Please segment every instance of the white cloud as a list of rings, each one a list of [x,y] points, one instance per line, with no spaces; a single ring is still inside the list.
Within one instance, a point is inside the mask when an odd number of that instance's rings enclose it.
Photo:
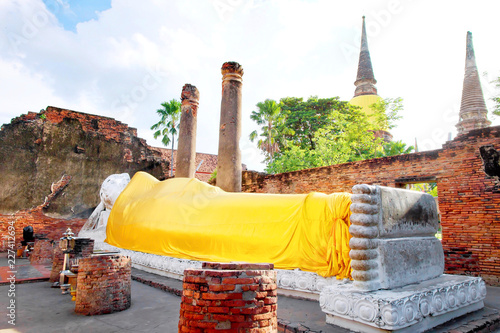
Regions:
[[[488,72],[491,79],[500,75],[497,60],[500,52],[498,44],[494,42],[496,15],[500,5],[492,1],[472,5],[465,1],[453,1],[453,13],[449,2],[380,0],[372,1],[343,2],[327,0],[310,1],[294,0],[264,1],[256,0],[170,1],[150,0],[138,2],[131,0],[113,0],[111,8],[99,13],[98,19],[78,23],[75,32],[65,31],[52,14],[46,10],[41,0],[12,0],[0,2],[0,69],[6,79],[0,83],[0,94],[4,107],[0,112],[0,123],[6,123],[22,113],[52,105],[113,117],[138,129],[139,136],[147,139],[150,144],[161,145],[153,139],[149,126],[157,121],[155,112],[161,102],[180,97],[182,87],[186,82],[196,85],[201,93],[198,126],[198,151],[217,153],[221,87],[220,67],[224,61],[239,61],[245,69],[243,91],[243,130],[241,143],[244,161],[251,168],[261,168],[262,155],[254,154],[247,137],[257,126],[248,119],[257,102],[289,96],[307,97],[314,94],[323,97],[339,96],[345,101],[352,97],[358,57],[361,16],[366,15],[370,48],[379,94],[383,97],[402,97],[405,101],[404,118],[393,132],[395,138],[411,144],[418,138],[420,147],[439,148],[457,121],[462,86],[465,51],[465,32],[472,30],[479,70]],[[487,99],[496,91],[483,79],[483,90]]]

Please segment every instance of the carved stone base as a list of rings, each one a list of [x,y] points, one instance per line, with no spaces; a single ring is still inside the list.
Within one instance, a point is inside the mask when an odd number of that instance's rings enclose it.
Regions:
[[[131,258],[133,267],[141,270],[176,279],[182,280],[185,268],[201,268],[201,261],[189,260],[151,254],[118,248],[110,245],[104,242],[104,238],[98,233],[90,231],[80,232],[79,236],[90,237],[96,239],[95,248],[100,250],[117,251]],[[318,300],[321,290],[326,286],[331,286],[346,283],[350,280],[338,280],[334,277],[324,278],[315,273],[302,271],[298,269],[292,270],[284,270],[276,269],[277,275],[278,292],[280,295],[296,297],[314,300]]]
[[[352,284],[347,284],[325,287],[320,296],[320,306],[325,313],[327,323],[343,327],[356,332],[422,332],[460,316],[480,309],[484,306],[483,301],[486,295],[486,287],[484,282],[481,278],[455,275],[442,275],[436,278],[416,284],[394,289],[365,292],[355,289]]]

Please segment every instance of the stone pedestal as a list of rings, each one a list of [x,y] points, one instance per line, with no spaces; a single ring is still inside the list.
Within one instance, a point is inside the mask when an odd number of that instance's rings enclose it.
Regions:
[[[77,288],[75,306],[75,312],[80,314],[89,315],[97,315],[110,313],[124,310],[129,308],[131,304],[131,262],[130,257],[118,255],[95,255],[89,258],[81,259],[79,263],[77,279]]]
[[[179,332],[239,332],[243,333],[248,332],[277,332],[277,295],[276,274],[272,264],[220,263],[202,263],[202,269],[188,269],[184,270],[183,289],[179,325]]]
[[[355,288],[352,283],[325,287],[320,296],[320,305],[328,323],[343,327],[355,332],[422,332],[465,314],[480,309],[484,306],[483,301],[486,295],[486,287],[484,282],[481,278],[455,275],[443,275],[433,279],[399,288],[367,292]]]
[[[242,173],[241,156],[241,152],[239,146],[239,142],[241,135],[241,123],[242,83],[243,69],[240,64],[233,62],[227,62],[223,64],[221,71],[223,76],[221,110],[220,120],[219,139],[217,174],[216,182],[217,186],[228,192],[241,192]]]
[[[199,93],[196,87],[187,83],[183,88],[181,96],[182,105],[181,106],[181,116],[179,128],[179,133],[177,157],[176,177],[194,178],[196,167],[195,163],[196,153],[196,141],[197,119],[197,113],[199,97]]]
[[[70,252],[69,259],[80,259],[89,257],[93,253],[94,247],[94,239],[88,238],[75,238],[75,248]],[[59,281],[59,275],[63,268],[64,258],[64,254],[58,245],[53,248],[53,255],[52,268],[50,277],[49,282],[54,282]]]

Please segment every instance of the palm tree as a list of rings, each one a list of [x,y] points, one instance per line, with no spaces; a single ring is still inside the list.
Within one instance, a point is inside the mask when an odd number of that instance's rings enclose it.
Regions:
[[[414,150],[414,146],[411,146],[407,147],[406,143],[405,143],[400,140],[398,141],[393,141],[386,143],[384,143],[382,147],[382,151],[378,151],[376,157],[385,157],[412,153]]]
[[[260,102],[256,105],[259,111],[252,111],[250,118],[258,123],[258,125],[263,125],[261,128],[262,133],[260,135],[265,138],[258,141],[258,147],[266,153],[268,154],[270,162],[272,163],[273,155],[279,151],[279,146],[277,141],[279,138],[280,134],[277,129],[278,126],[284,123],[285,119],[284,115],[281,112],[281,104],[277,103],[273,100],[267,99],[263,102]],[[257,129],[250,134],[250,140],[253,142],[259,135]]]
[[[179,122],[181,114],[181,103],[173,98],[169,103],[165,102],[161,104],[162,108],[159,109],[155,112],[161,117],[160,121],[152,126],[151,127],[152,130],[155,130],[154,137],[155,139],[162,135],[162,142],[166,147],[171,142],[172,144],[171,157],[170,176],[173,177],[174,157],[174,146],[175,136],[177,133],[179,126]],[[171,135],[172,139],[168,136]]]

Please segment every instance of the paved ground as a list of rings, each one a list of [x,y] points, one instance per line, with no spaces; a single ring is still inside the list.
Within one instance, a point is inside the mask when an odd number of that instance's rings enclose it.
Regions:
[[[16,318],[16,326],[9,325],[6,305],[10,302],[9,291],[13,288],[8,284],[0,285],[0,331],[4,333],[11,332],[19,333],[70,332],[74,333],[83,332],[177,332],[177,324],[179,316],[180,299],[177,295],[181,286],[181,282],[133,269],[133,277],[156,287],[152,287],[136,281],[132,281],[132,306],[127,310],[112,314],[90,317],[74,314],[74,305],[69,295],[62,295],[59,289],[50,288],[50,282],[37,282],[29,283],[29,278],[40,278],[46,273],[33,267],[24,269],[23,274],[23,283],[15,284]],[[278,317],[281,325],[287,327],[291,333],[302,325],[302,329],[309,328],[309,332],[344,333],[349,331],[325,324],[325,316],[321,311],[317,302],[304,301],[280,296],[278,300]],[[448,325],[437,328],[431,332],[475,332],[483,323],[499,317],[500,301],[500,288],[488,287],[488,295],[485,301],[485,309],[458,319]],[[7,266],[7,258],[0,254],[0,267]],[[18,266],[29,266],[29,261],[16,259]],[[0,274],[0,283],[5,282],[4,275]]]

